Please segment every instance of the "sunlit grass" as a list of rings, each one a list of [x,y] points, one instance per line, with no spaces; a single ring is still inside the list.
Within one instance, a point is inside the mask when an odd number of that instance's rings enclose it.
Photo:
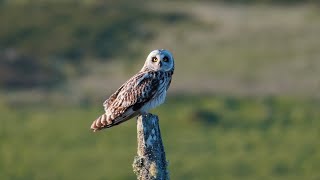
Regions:
[[[168,102],[153,112],[159,115],[163,139],[169,163],[170,174],[173,179],[208,179],[212,178],[225,179],[283,179],[308,179],[320,176],[318,172],[320,154],[318,153],[320,147],[316,140],[319,135],[320,102],[312,100],[273,97],[265,98],[241,98],[208,96],[210,97],[195,97],[182,96],[175,98],[170,96]],[[135,119],[117,127],[97,133],[90,133],[89,128],[90,123],[101,113],[100,108],[60,107],[48,107],[38,108],[28,107],[16,109],[12,108],[1,108],[1,131],[0,135],[1,149],[1,179],[8,179],[130,179],[135,178],[131,166],[136,150],[136,134]]]

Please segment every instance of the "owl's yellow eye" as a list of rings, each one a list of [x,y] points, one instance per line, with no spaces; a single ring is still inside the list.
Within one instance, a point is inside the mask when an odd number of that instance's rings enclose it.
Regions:
[[[165,56],[163,59],[164,62],[168,62],[169,61],[168,57]]]
[[[152,57],[152,62],[157,62],[159,60],[155,57]]]

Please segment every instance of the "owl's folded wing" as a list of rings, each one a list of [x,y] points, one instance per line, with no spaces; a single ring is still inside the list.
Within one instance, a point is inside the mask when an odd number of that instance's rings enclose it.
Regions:
[[[105,114],[96,119],[90,127],[96,131],[104,128],[108,128],[121,123],[127,120],[140,113],[140,110],[143,105],[153,98],[159,86],[159,81],[156,77],[158,72],[142,72],[137,74],[131,78],[125,83],[113,94],[103,103],[105,111]]]

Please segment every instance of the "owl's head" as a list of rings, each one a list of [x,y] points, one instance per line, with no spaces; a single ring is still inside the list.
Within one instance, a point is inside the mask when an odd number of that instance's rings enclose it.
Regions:
[[[149,54],[143,67],[141,71],[148,70],[159,71],[163,71],[165,72],[174,70],[174,59],[170,51],[164,49],[154,50]]]

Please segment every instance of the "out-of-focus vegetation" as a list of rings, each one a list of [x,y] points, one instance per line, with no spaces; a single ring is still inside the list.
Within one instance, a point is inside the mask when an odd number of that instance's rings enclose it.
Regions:
[[[170,97],[165,104],[153,112],[159,115],[161,124],[161,130],[169,164],[171,179],[290,179],[295,180],[320,178],[320,145],[318,141],[320,129],[320,101],[309,99],[299,99],[270,97],[262,98],[241,98],[217,96],[178,96]],[[117,127],[97,133],[91,133],[89,129],[90,121],[103,112],[100,106],[87,108],[75,107],[42,107],[32,107],[18,108],[14,107],[1,108],[0,113],[1,122],[0,127],[0,159],[0,179],[136,179],[131,166],[136,150],[136,130],[135,119]]]
[[[320,39],[320,13],[317,1],[287,0],[227,0],[205,1],[155,1],[147,2],[83,0],[76,1],[24,0],[0,1],[0,179],[135,179],[131,166],[136,150],[136,135],[135,119],[116,127],[97,133],[91,133],[89,127],[92,121],[103,112],[102,102],[127,79],[141,68],[147,55],[152,49],[165,48],[173,51],[176,67],[167,102],[152,112],[160,115],[161,129],[172,179],[320,179],[320,144],[318,140],[320,129],[320,80]]]
[[[7,89],[17,89],[34,87],[50,89],[54,87],[75,91],[73,94],[79,94],[104,96],[106,91],[110,92],[114,90],[117,82],[122,83],[142,66],[147,53],[156,48],[166,48],[174,52],[177,67],[172,92],[212,92],[247,95],[286,94],[305,96],[317,96],[319,89],[318,79],[320,70],[320,43],[318,36],[320,29],[320,11],[316,3],[309,3],[281,6],[271,3],[251,3],[245,6],[238,4],[217,4],[206,1],[196,2],[162,2],[136,3],[123,1],[111,2],[95,1],[81,2],[59,2],[32,1],[28,3],[5,3],[1,6],[0,19],[3,25],[0,31],[0,85]]]
[[[166,24],[175,22],[187,17],[175,13],[163,14],[152,13],[135,2],[118,1],[114,2],[102,2],[88,3],[72,1],[63,3],[30,1],[21,4],[13,3],[5,3],[0,8],[0,20],[2,27],[0,30],[0,77],[0,85],[10,88],[18,88],[38,86],[47,86],[58,82],[65,79],[76,71],[77,75],[82,72],[82,64],[95,60],[105,61],[115,56],[124,55],[134,57],[137,49],[141,49],[143,44],[147,42],[155,33],[150,26],[152,25],[153,21],[157,21],[159,26]]]

